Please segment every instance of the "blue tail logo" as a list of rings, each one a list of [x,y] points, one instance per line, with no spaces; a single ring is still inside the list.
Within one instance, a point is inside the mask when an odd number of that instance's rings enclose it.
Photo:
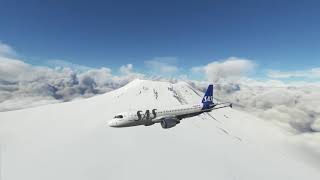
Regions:
[[[208,109],[214,105],[213,98],[213,85],[211,85],[213,84],[209,85],[204,96],[202,100],[203,108],[201,109]]]

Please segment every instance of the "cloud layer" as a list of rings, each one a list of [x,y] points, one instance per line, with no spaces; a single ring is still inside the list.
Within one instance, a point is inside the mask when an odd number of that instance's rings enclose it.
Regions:
[[[267,75],[269,76],[267,77],[280,79],[289,78],[303,78],[316,79],[320,78],[320,68],[312,68],[312,69],[301,71],[283,71],[269,70],[269,71]]]
[[[24,108],[51,103],[66,101],[82,98],[90,97],[96,94],[104,93],[118,88],[137,78],[144,78],[144,75],[133,71],[133,66],[130,64],[120,67],[120,75],[113,75],[111,69],[105,67],[97,69],[84,67],[61,61],[54,61],[61,65],[66,65],[69,67],[61,67],[57,66],[53,68],[37,66],[33,66],[20,60],[8,57],[12,55],[8,47],[2,45],[0,48],[2,48],[0,56],[0,111],[4,111]]]
[[[188,82],[196,88],[204,91],[209,83],[215,82],[216,86],[215,91],[215,96],[222,101],[229,101],[234,103],[235,107],[260,117],[266,121],[270,121],[295,135],[295,142],[300,146],[306,148],[320,157],[320,145],[319,141],[320,135],[320,84],[307,84],[291,86],[278,80],[271,79],[267,81],[257,81],[244,76],[253,70],[256,66],[251,60],[232,57],[225,60],[216,61],[203,66],[193,67],[191,71],[195,73],[201,73],[206,77],[207,81],[199,81],[191,80],[185,75],[181,75],[182,79]],[[165,76],[158,76],[148,77],[142,73],[135,72],[132,64],[123,65],[119,69],[119,74],[115,75],[110,68],[104,67],[98,69],[77,65],[59,60],[54,60],[49,62],[50,67],[35,66],[28,64],[21,60],[14,58],[16,53],[10,46],[0,43],[0,111],[12,110],[59,102],[68,101],[81,98],[85,98],[110,91],[118,88],[137,78],[158,80],[176,82],[178,79],[170,79]],[[156,58],[144,63],[153,71],[162,74],[178,73],[178,68],[174,64],[175,58]],[[314,75],[318,75],[318,68],[306,71],[285,72],[277,71],[269,71],[269,76],[276,78],[287,78]]]
[[[288,140],[301,149],[305,156],[310,156],[312,160],[313,158],[319,159],[320,157],[320,107],[320,85],[312,85],[296,87],[286,86],[281,87],[277,86],[268,85],[262,86],[256,85],[262,82],[255,82],[250,86],[246,83],[242,83],[248,80],[239,80],[236,82],[227,82],[216,84],[215,93],[216,98],[221,101],[228,101],[234,103],[234,108],[242,110],[255,115],[280,127],[290,134]],[[189,83],[199,89],[204,90],[209,82],[201,82],[193,81]],[[315,162],[319,165],[319,161]]]

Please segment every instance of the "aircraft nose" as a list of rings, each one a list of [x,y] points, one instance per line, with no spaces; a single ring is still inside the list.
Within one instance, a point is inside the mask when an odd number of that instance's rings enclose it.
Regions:
[[[108,125],[111,127],[116,127],[117,125],[116,121],[114,120],[112,120],[108,122]]]

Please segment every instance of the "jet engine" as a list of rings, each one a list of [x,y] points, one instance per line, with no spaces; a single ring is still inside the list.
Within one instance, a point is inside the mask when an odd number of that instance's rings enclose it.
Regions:
[[[162,127],[162,128],[166,129],[171,128],[175,126],[177,126],[175,125],[180,123],[180,121],[176,118],[167,118],[165,119],[160,122]]]

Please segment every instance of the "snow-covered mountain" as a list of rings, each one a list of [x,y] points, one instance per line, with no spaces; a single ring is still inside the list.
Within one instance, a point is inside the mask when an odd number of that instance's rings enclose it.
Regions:
[[[107,126],[107,122],[116,114],[123,111],[137,110],[151,107],[172,106],[190,103],[200,103],[203,94],[184,83],[171,84],[167,82],[157,82],[142,80],[135,80],[127,85],[114,91],[87,99],[20,110],[0,113],[0,135],[1,179],[8,180],[30,179],[34,180],[67,179],[87,180],[98,179],[228,179],[282,179],[320,179],[320,170],[298,156],[293,147],[286,143],[287,135],[275,126],[250,115],[230,108],[222,109],[211,112],[211,116],[205,114],[184,120],[178,125],[171,129],[162,129],[159,124],[147,127],[142,126],[126,128],[112,128]]]

